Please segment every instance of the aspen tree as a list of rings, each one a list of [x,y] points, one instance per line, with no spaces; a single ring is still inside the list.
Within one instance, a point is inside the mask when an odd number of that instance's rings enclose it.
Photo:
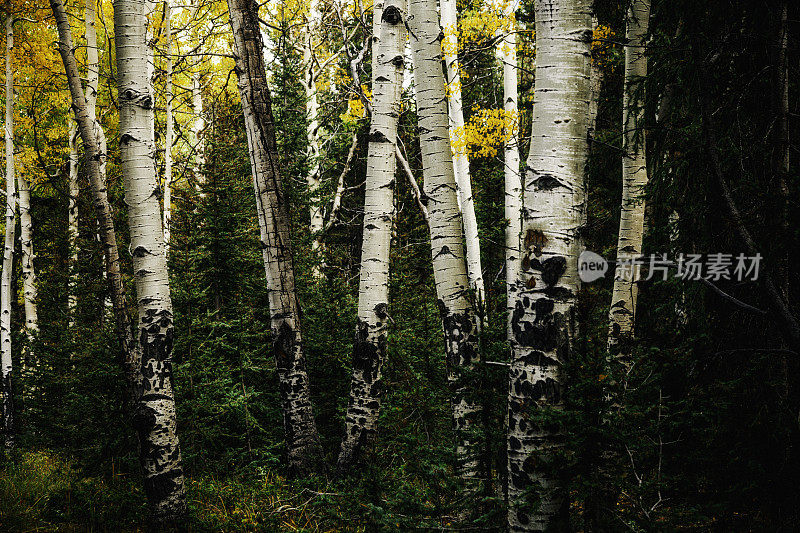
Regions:
[[[171,24],[171,11],[170,0],[164,0],[165,35],[167,40],[166,57],[166,117],[164,149],[165,153],[165,170],[163,190],[163,224],[165,251],[168,257],[170,247],[172,203],[172,188],[173,156],[172,151],[174,140],[173,92],[173,42]]]
[[[505,260],[508,316],[507,331],[508,336],[512,335],[510,318],[515,304],[520,261],[522,186],[522,174],[520,170],[519,140],[518,133],[518,85],[516,45],[516,23],[514,14],[518,5],[518,1],[510,0],[504,15],[510,20],[510,27],[498,44],[503,70],[503,99],[506,116],[512,118],[511,124],[514,129],[507,137],[504,148],[504,184],[505,190],[504,213],[507,223],[505,234]]]
[[[474,290],[479,306],[483,306],[485,302],[485,293],[480,252],[480,244],[470,175],[469,160],[464,143],[456,142],[453,154],[453,165],[458,194],[457,199],[462,218],[466,245],[466,257],[470,288]],[[453,136],[464,133],[465,127],[461,89],[460,67],[458,60],[458,29],[456,0],[440,0],[441,19],[444,35],[442,46],[447,73],[447,97],[450,132]]]
[[[386,345],[389,321],[388,296],[389,262],[393,214],[393,194],[396,170],[397,126],[400,113],[400,100],[405,63],[403,52],[406,34],[406,8],[404,0],[377,0],[373,17],[373,99],[367,165],[357,325],[353,356],[353,370],[345,429],[338,460],[338,471],[343,472],[363,461],[364,454],[375,439],[382,395],[382,370],[386,360]]]
[[[295,287],[292,247],[289,227],[288,208],[282,187],[271,102],[264,63],[262,34],[259,27],[258,4],[253,0],[228,0],[231,26],[233,31],[238,83],[241,98],[253,177],[263,256],[269,298],[271,326],[273,337],[273,351],[278,372],[290,470],[298,474],[307,473],[316,467],[320,457],[320,444],[312,409],[299,320],[299,307]]]
[[[617,265],[610,311],[609,349],[617,359],[625,359],[630,353],[630,343],[633,335],[638,291],[636,269],[626,268],[625,263],[641,255],[644,230],[645,204],[643,196],[648,177],[644,135],[643,131],[644,113],[643,100],[638,96],[643,93],[642,84],[647,74],[647,58],[645,54],[645,40],[647,35],[650,10],[650,0],[633,0],[627,12],[624,89],[622,126],[623,132],[622,184],[622,199],[617,251]]]
[[[75,120],[70,120],[68,143],[69,144],[68,177],[69,196],[68,205],[68,236],[70,251],[70,273],[68,297],[68,307],[70,314],[70,328],[74,327],[74,315],[77,304],[77,297],[75,293],[78,280],[77,276],[78,254],[77,242],[79,234],[78,223],[78,199],[79,195],[78,172],[78,153],[77,140],[78,132]]]
[[[13,113],[14,97],[14,80],[12,59],[14,46],[13,19],[10,3],[7,1],[5,27],[6,43],[5,124],[6,201],[5,230],[2,270],[0,277],[0,363],[2,369],[3,416],[4,438],[5,449],[14,449],[15,441],[14,431],[15,417],[13,397],[11,319],[11,302],[15,293],[12,282],[16,219],[16,200],[14,148],[14,117]]]
[[[140,461],[145,476],[145,489],[157,523],[168,523],[182,520],[186,512],[186,501],[180,448],[176,427],[175,405],[172,387],[172,354],[174,334],[172,306],[164,246],[154,157],[155,149],[152,129],[154,100],[151,81],[148,77],[148,45],[146,41],[145,3],[138,0],[114,0],[114,17],[119,115],[121,168],[124,181],[138,309],[138,324],[137,333],[141,379],[134,416],[134,425],[139,433]]]
[[[476,394],[475,365],[479,363],[478,328],[474,299],[471,294],[464,250],[463,231],[459,213],[452,154],[449,140],[445,80],[441,67],[442,53],[440,42],[440,30],[435,0],[410,0],[409,27],[414,66],[414,76],[425,194],[428,198],[428,209],[433,269],[439,308],[444,332],[454,425],[457,440],[456,453],[460,473],[468,482],[474,482],[480,476],[475,423],[480,415],[480,408],[472,398]]]
[[[511,532],[565,530],[567,503],[564,485],[554,464],[563,441],[563,434],[550,419],[563,405],[562,366],[569,356],[575,333],[575,302],[578,289],[577,260],[580,244],[579,231],[585,199],[585,166],[587,161],[590,87],[591,2],[587,0],[539,0],[535,6],[536,60],[533,127],[524,183],[522,217],[523,246],[517,297],[511,320],[511,355],[508,407],[508,525]]]
[[[322,20],[318,0],[310,0],[303,39],[303,76],[302,83],[305,93],[307,129],[307,156],[309,168],[306,178],[309,196],[310,232],[313,238],[312,248],[315,253],[321,253],[324,249],[322,234],[325,224],[320,193],[321,177],[320,154],[320,137],[319,106],[316,83],[316,78],[319,74],[315,66],[315,49]],[[322,275],[319,264],[315,262],[313,270],[314,277],[319,279]]]
[[[201,0],[190,0],[190,7],[192,15],[190,23],[192,26],[190,34],[190,41],[192,52],[195,56],[191,62],[190,74],[191,80],[191,97],[193,117],[191,128],[192,149],[194,154],[192,170],[199,188],[205,184],[204,172],[205,160],[205,148],[204,131],[206,126],[201,87],[201,75],[200,68],[202,61],[202,45],[197,27],[200,23],[200,16]]]

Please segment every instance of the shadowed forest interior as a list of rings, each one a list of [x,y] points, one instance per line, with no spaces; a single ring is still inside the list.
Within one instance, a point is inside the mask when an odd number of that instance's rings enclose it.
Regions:
[[[797,304],[800,227],[799,137],[800,6],[786,0],[279,0],[4,0],[4,82],[3,253],[0,271],[0,353],[3,443],[0,464],[0,531],[508,531],[513,532],[800,531],[800,308]]]

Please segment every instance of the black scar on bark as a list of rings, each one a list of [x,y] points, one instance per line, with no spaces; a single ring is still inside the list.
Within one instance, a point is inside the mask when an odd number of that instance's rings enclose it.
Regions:
[[[533,322],[522,320],[525,315],[525,310],[531,306],[530,298],[524,298],[523,301],[517,301],[512,315],[512,331],[517,342],[522,346],[543,351],[553,351],[559,344],[559,333],[564,324],[562,313],[553,313],[550,304],[544,303],[538,306],[534,304],[536,316]]]
[[[545,173],[539,175],[532,181],[538,190],[552,190],[563,185],[556,177],[551,174]]]
[[[154,503],[162,502],[180,490],[182,483],[183,471],[179,467],[144,479],[144,487],[150,501]],[[166,518],[172,521],[182,518],[186,511],[185,509],[168,509],[163,517],[156,517],[157,520]]]
[[[443,301],[439,299],[437,303],[444,331],[448,361],[452,368],[470,365],[477,357],[476,348],[477,344],[476,333],[476,326],[468,313],[449,313]]]
[[[399,23],[402,19],[402,14],[398,8],[394,5],[390,5],[384,9],[381,20],[390,24],[395,25]]]
[[[547,259],[541,263],[541,267],[542,279],[547,286],[552,286],[556,284],[566,270],[566,259],[562,256],[556,256]]]
[[[294,354],[295,334],[293,328],[285,321],[278,327],[278,332],[273,342],[273,351],[277,367],[279,371],[285,371],[291,368],[291,365]]]
[[[386,143],[390,142],[387,136],[378,130],[374,130],[376,131],[371,132],[369,137],[369,141],[372,142],[382,143]]]
[[[384,337],[381,335],[379,339],[379,345],[377,346],[367,340],[368,336],[369,328],[368,324],[364,321],[359,319],[357,326],[356,337],[354,344],[353,363],[353,369],[361,371],[365,383],[372,384],[377,377],[380,361],[380,339]]]

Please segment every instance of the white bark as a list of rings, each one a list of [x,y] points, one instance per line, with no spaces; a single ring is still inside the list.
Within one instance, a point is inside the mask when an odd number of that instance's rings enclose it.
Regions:
[[[17,175],[18,191],[18,200],[20,219],[21,265],[21,269],[23,284],[23,300],[25,320],[25,329],[29,345],[22,358],[22,370],[24,393],[24,399],[35,392],[29,379],[37,363],[36,355],[32,344],[38,332],[37,284],[34,264],[33,227],[30,203],[30,184],[21,172]]]
[[[152,135],[153,99],[148,71],[148,46],[146,40],[145,4],[140,0],[114,0],[114,18],[118,90],[121,169],[125,184],[125,200],[127,205],[132,257],[138,304],[138,335],[142,381],[133,422],[139,434],[141,452],[140,461],[144,474],[146,492],[152,508],[155,522],[163,524],[182,520],[186,513],[186,500],[180,449],[176,428],[176,417],[172,383],[173,315],[163,238],[154,156],[155,147]]]
[[[509,389],[508,468],[509,528],[512,532],[558,530],[565,527],[567,504],[565,488],[550,463],[563,442],[562,431],[542,419],[563,406],[562,366],[569,356],[574,336],[574,310],[579,283],[577,264],[580,243],[579,230],[585,198],[585,168],[588,152],[587,134],[589,125],[591,16],[591,0],[538,0],[535,7],[536,60],[533,129],[524,185],[522,230],[524,235],[518,296],[512,316],[511,359]],[[526,503],[526,491],[532,491],[537,504]]]
[[[485,293],[480,254],[480,244],[470,177],[469,160],[463,143],[458,143],[453,148],[453,165],[458,194],[457,201],[462,216],[466,249],[466,258],[470,287],[474,292],[481,311],[485,301]],[[444,58],[447,70],[447,77],[449,90],[447,98],[450,122],[450,134],[465,129],[458,58],[458,33],[456,0],[440,0],[441,14],[441,24],[444,29]]]
[[[85,95],[88,114],[94,125],[94,134],[98,147],[99,166],[100,178],[105,182],[106,176],[107,149],[105,133],[100,120],[96,112],[99,78],[99,52],[96,34],[96,11],[95,0],[87,0],[85,10],[85,36],[87,49],[86,54],[87,74]]]
[[[231,26],[233,30],[237,72],[254,183],[257,211],[261,233],[261,242],[269,299],[274,354],[279,378],[290,469],[296,473],[306,473],[316,468],[320,455],[319,439],[312,411],[299,318],[299,305],[296,294],[288,209],[282,187],[274,125],[263,54],[263,42],[258,20],[258,4],[253,0],[228,0]]]
[[[510,132],[504,147],[504,182],[505,192],[504,215],[508,223],[505,232],[505,258],[508,320],[507,325],[507,334],[509,338],[512,334],[511,325],[511,317],[515,305],[520,262],[522,189],[522,175],[520,167],[518,120],[514,119],[514,130]],[[503,68],[503,95],[504,109],[509,117],[518,117],[518,81],[516,48],[517,44],[516,33],[516,24],[513,18],[518,5],[518,1],[511,1],[505,14],[512,22],[508,31],[498,45]]]
[[[171,232],[171,214],[172,208],[171,195],[173,164],[172,149],[174,141],[173,92],[173,43],[171,25],[171,13],[170,0],[165,0],[165,33],[167,41],[166,74],[166,112],[165,151],[165,171],[163,191],[163,224],[165,247],[165,254],[169,255]]]
[[[643,88],[642,84],[647,74],[647,60],[644,47],[647,34],[651,0],[634,0],[627,12],[626,40],[628,44],[625,48],[625,76],[623,100],[623,117],[622,200],[617,252],[617,266],[610,311],[609,351],[620,359],[629,354],[634,327],[638,289],[638,271],[626,276],[632,269],[623,267],[625,262],[641,255],[644,230],[645,202],[643,197],[648,178],[643,125],[644,121]]]
[[[321,23],[321,14],[319,9],[318,0],[310,0],[308,15],[304,32],[303,49],[303,78],[302,83],[305,92],[307,131],[307,156],[309,168],[306,178],[308,188],[309,200],[310,232],[313,238],[312,245],[313,251],[318,254],[322,253],[324,249],[322,234],[324,227],[324,220],[320,190],[321,181],[320,150],[320,138],[319,107],[316,84],[317,70],[315,66],[315,49]],[[319,264],[315,262],[313,272],[315,279],[322,276]]]
[[[6,195],[5,233],[2,270],[0,277],[0,364],[2,370],[3,415],[4,441],[6,449],[12,449],[15,443],[14,430],[14,417],[12,365],[11,314],[11,301],[15,294],[12,282],[16,218],[16,200],[14,146],[14,118],[13,114],[14,92],[14,82],[12,56],[14,43],[13,28],[13,16],[7,14],[5,27],[6,39],[5,129]]]
[[[404,0],[376,0],[373,18],[373,101],[367,162],[358,312],[358,322],[354,344],[352,380],[346,418],[346,428],[338,460],[338,468],[341,473],[362,462],[375,438],[380,408],[382,381],[382,368],[386,359],[386,345],[389,321],[388,306],[388,276],[393,214],[393,192],[396,168],[397,125],[400,113],[400,99],[404,67],[403,49],[406,33],[406,13]]]
[[[463,242],[463,230],[459,213],[453,162],[448,126],[445,80],[441,67],[442,53],[440,42],[440,29],[435,0],[410,0],[409,26],[414,65],[414,75],[423,169],[425,194],[429,198],[428,207],[432,260],[438,301],[446,343],[446,349],[454,424],[457,439],[456,452],[459,473],[469,482],[476,482],[479,476],[479,442],[474,436],[476,424],[480,415],[480,406],[474,401],[478,382],[474,365],[479,362],[478,337],[478,324],[474,302],[470,294],[470,286]]]
[[[203,197],[202,188],[206,184],[204,172],[205,162],[205,147],[204,132],[206,127],[201,87],[201,74],[200,69],[202,61],[201,51],[202,47],[197,29],[200,7],[200,0],[191,0],[190,4],[192,12],[192,29],[190,37],[192,50],[195,55],[191,62],[190,76],[191,80],[191,90],[193,118],[191,128],[191,141],[194,153],[192,169],[197,185]]]
[[[79,234],[78,223],[79,219],[78,204],[79,191],[78,178],[78,170],[77,125],[75,121],[70,120],[69,135],[69,145],[68,176],[69,190],[68,213],[68,237],[70,253],[69,268],[70,273],[68,299],[68,308],[70,315],[70,329],[74,326],[74,315],[77,304],[77,297],[75,293],[78,279],[77,275],[78,259],[78,253],[77,242]]]

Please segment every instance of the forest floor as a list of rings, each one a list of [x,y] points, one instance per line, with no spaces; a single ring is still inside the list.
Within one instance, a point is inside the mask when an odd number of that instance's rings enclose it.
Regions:
[[[395,512],[378,504],[364,503],[364,486],[349,491],[345,481],[335,485],[323,478],[312,478],[292,482],[270,471],[251,475],[232,475],[225,479],[213,476],[186,477],[189,510],[188,531],[348,532],[413,530],[426,523],[438,529],[437,525],[447,527],[449,520],[433,509],[416,516]],[[73,462],[52,451],[25,452],[0,469],[0,531],[40,532],[83,531],[111,531],[128,532],[147,531],[145,498],[139,481],[124,473],[116,472],[112,462],[108,472],[88,476]]]

